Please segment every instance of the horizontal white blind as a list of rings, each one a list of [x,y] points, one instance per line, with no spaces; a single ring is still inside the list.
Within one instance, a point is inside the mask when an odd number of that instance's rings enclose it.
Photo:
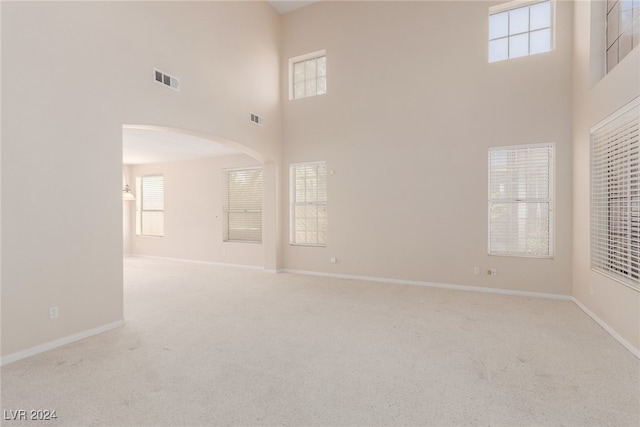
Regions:
[[[640,231],[640,101],[637,100],[591,131],[591,268],[640,291],[639,269]]]
[[[245,169],[233,169],[224,171],[224,241],[262,242],[262,168],[247,168]]]
[[[495,255],[546,257],[553,257],[552,244],[552,198],[553,144],[498,147],[489,149],[489,253]]]
[[[291,244],[322,246],[327,246],[327,171],[325,162],[313,163],[291,164],[290,169],[290,201],[291,207],[290,238]]]
[[[163,176],[144,176],[141,180],[141,229],[142,235],[149,236],[164,236],[164,180]]]

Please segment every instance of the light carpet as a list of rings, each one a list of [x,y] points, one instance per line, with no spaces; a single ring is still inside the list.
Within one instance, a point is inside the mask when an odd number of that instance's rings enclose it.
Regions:
[[[56,422],[3,421],[3,425],[63,425],[67,426],[140,425],[168,426],[187,425],[251,426],[256,425],[388,425],[495,425],[638,426],[640,422],[640,362],[571,302],[287,274],[272,274],[254,270],[133,257],[125,259],[125,326],[2,367],[2,410],[56,410]]]

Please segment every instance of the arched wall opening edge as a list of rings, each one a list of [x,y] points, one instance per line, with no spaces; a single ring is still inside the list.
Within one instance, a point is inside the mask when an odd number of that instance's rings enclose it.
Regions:
[[[226,138],[188,129],[154,125],[124,124],[122,130],[142,130],[164,132],[191,136],[222,144],[240,153],[246,154],[260,162],[263,168],[263,213],[262,217],[264,260],[263,267],[265,271],[276,273],[279,269],[279,232],[278,228],[279,220],[279,212],[278,208],[279,198],[279,182],[278,165],[274,160],[263,154],[242,144]]]

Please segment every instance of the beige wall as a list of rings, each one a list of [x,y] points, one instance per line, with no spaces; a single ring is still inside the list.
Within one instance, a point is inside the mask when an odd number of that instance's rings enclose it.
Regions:
[[[165,237],[135,236],[135,202],[130,206],[132,254],[145,255],[262,267],[264,263],[264,250],[262,244],[251,243],[223,242],[223,217],[222,213],[223,193],[223,169],[250,166],[261,166],[256,160],[242,154],[237,155],[167,163],[131,166],[131,177],[136,177],[148,175],[163,175],[165,188]]]
[[[568,295],[571,291],[571,216],[572,188],[571,133],[572,3],[557,3],[556,49],[550,53],[489,64],[487,49],[488,7],[496,2],[322,2],[283,16],[282,68],[289,58],[322,49],[327,51],[328,94],[288,102],[285,73],[282,77],[283,115],[283,163],[326,160],[328,169],[335,171],[328,184],[328,248],[289,247],[287,232],[282,233],[285,268],[323,272],[488,287]],[[487,256],[487,151],[490,146],[537,143],[554,142],[556,146],[555,260]],[[282,226],[288,228],[288,211],[285,204]],[[488,267],[497,268],[497,277],[486,276]],[[474,266],[481,267],[482,275],[473,275]],[[330,265],[332,255],[339,261]]]
[[[122,320],[123,316],[121,167],[122,163],[122,124],[150,124],[192,130],[237,142],[278,162],[280,149],[279,60],[279,15],[265,2],[2,2],[2,304],[2,352],[4,356]],[[181,78],[181,92],[166,89],[152,80],[153,66]],[[248,121],[251,111],[265,117],[264,127],[256,126]],[[48,319],[49,307],[59,306],[59,319]]]
[[[588,2],[557,1],[556,49],[549,53],[491,64],[487,63],[487,11],[495,2],[343,2],[325,1],[280,17],[264,2],[1,2],[2,44],[2,289],[2,352],[4,356],[123,319],[122,254],[127,252],[127,239],[120,241],[124,212],[120,194],[123,124],[146,124],[188,130],[237,143],[260,155],[265,162],[264,241],[262,253],[231,250],[219,258],[224,246],[209,245],[185,228],[178,243],[150,246],[144,241],[130,241],[131,250],[149,254],[321,272],[468,285],[574,296],[634,346],[640,348],[640,302],[638,293],[590,271],[588,261],[588,128],[640,94],[640,52],[637,48],[611,74],[600,80],[601,60],[593,51],[602,41],[590,36],[596,21]],[[555,259],[549,260],[487,256],[487,218],[487,150],[489,146],[554,142],[556,146]],[[288,163],[324,160],[335,173],[329,177],[329,243],[327,248],[291,247],[288,243]],[[288,102],[287,58],[326,48],[329,74],[327,95]],[[181,78],[181,92],[169,90],[151,81],[153,66]],[[191,171],[178,173],[177,165],[163,165],[165,173],[186,181],[210,174],[203,162]],[[250,111],[264,116],[264,126],[253,126],[247,118]],[[473,274],[474,267],[497,269],[497,277]],[[59,305],[60,318],[49,321],[48,308]],[[214,226],[206,232],[213,237],[221,228]],[[209,199],[207,209],[218,209]]]
[[[132,229],[135,225],[131,216],[135,214],[135,201],[122,201],[123,217],[122,219],[123,223],[123,255],[129,255],[132,253],[131,238],[132,233],[135,233],[135,228]],[[135,192],[135,180],[131,172],[131,167],[128,165],[123,165],[123,169],[126,179],[123,175],[123,188],[125,184],[125,181],[129,183],[131,189]]]
[[[603,7],[602,2],[577,2],[575,8],[574,103],[574,139],[574,208],[573,223],[574,231],[573,254],[573,296],[634,347],[640,350],[640,293],[590,270],[589,238],[590,234],[590,183],[589,166],[590,128],[640,95],[640,49],[636,48],[607,75],[603,77],[604,56],[600,50],[593,49],[604,37],[600,17]]]

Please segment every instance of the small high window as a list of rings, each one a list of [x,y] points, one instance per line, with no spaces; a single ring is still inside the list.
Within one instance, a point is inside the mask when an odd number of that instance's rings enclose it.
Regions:
[[[547,1],[526,3],[516,1],[492,7],[489,11],[489,62],[493,62],[552,51],[552,0]]]
[[[323,50],[289,59],[290,90],[289,99],[295,99],[324,94],[327,92],[327,77],[326,52]]]
[[[607,72],[611,71],[631,50],[640,44],[640,0],[607,0],[606,44],[607,50],[606,56],[607,66]]]

